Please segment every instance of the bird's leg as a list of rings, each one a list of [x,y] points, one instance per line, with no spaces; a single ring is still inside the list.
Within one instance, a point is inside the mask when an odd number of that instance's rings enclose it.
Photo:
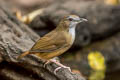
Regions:
[[[59,67],[54,70],[54,74],[56,74],[57,71],[62,68],[67,68],[71,73],[71,71],[70,67],[65,66],[56,60],[55,59],[51,59],[47,61],[44,65],[44,68],[48,63],[52,62],[60,66],[61,67]]]
[[[68,67],[62,64],[61,63],[54,60],[50,61],[52,62],[60,66],[61,67],[56,68],[54,71],[55,75],[57,71],[62,68],[67,68],[71,73],[71,71],[70,67]]]
[[[55,58],[50,59],[45,62],[44,67],[46,67],[46,65],[54,61],[57,62],[59,62],[59,58],[57,57],[53,57]]]

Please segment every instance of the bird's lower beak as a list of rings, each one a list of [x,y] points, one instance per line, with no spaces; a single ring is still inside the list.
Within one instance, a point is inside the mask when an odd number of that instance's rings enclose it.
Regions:
[[[77,22],[81,23],[80,22],[88,21],[88,20],[84,18],[80,18],[81,19]]]

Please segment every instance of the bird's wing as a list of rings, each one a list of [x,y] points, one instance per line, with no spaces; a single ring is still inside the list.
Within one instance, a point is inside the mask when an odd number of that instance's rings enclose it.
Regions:
[[[65,44],[67,43],[66,41],[66,37],[65,37],[63,33],[63,35],[58,32],[51,32],[49,33],[36,42],[34,46],[31,48],[30,52],[51,52],[65,47],[69,45]]]

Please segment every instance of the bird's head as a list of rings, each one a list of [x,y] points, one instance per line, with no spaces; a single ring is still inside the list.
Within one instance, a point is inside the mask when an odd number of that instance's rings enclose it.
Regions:
[[[84,18],[80,18],[79,16],[75,15],[68,15],[64,17],[61,21],[59,25],[62,27],[63,26],[65,28],[69,28],[76,27],[77,24],[88,20]]]

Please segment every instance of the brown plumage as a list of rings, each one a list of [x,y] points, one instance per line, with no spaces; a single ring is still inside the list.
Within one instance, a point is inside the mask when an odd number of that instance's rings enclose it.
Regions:
[[[57,29],[55,29],[38,40],[33,46],[30,50],[20,55],[18,58],[21,58],[29,54],[34,54],[41,58],[41,59],[48,60],[52,58],[60,55],[69,49],[72,45],[74,41],[75,35],[74,30],[76,26],[79,22],[86,21],[86,19],[80,18],[78,16],[74,15],[69,15],[65,17],[64,17],[60,22],[58,26],[55,28]]]

